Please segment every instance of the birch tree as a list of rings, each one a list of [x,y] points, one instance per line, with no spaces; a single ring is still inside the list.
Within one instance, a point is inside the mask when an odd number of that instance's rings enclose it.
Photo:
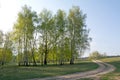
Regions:
[[[39,15],[39,19],[40,17],[39,21],[40,25],[38,27],[40,33],[42,37],[42,44],[44,48],[43,50],[44,56],[44,65],[47,65],[47,60],[49,51],[51,46],[50,47],[51,43],[51,39],[50,41],[51,37],[50,39],[51,33],[51,32],[53,25],[52,27],[53,23],[53,19],[52,16],[53,18],[51,11],[50,11],[46,9],[44,9]]]
[[[86,14],[83,14],[82,10],[79,10],[81,9],[77,6],[73,6],[69,11],[68,18],[68,20],[69,24],[68,22],[69,27],[68,28],[70,40],[71,50],[71,57],[70,64],[73,64],[74,63],[74,59],[76,55],[77,55],[79,50],[82,49],[82,51],[84,46],[85,50],[84,48],[85,51],[87,45],[86,44],[86,43],[89,44],[88,37],[89,39],[88,33],[85,33],[88,31],[86,27],[85,18],[86,20]]]
[[[21,54],[23,55],[22,59],[23,58],[24,65],[26,65],[27,67],[29,60],[28,62],[28,57],[30,53],[29,54],[31,48],[32,50],[32,58],[34,55],[34,50],[33,52],[34,48],[32,47],[33,48],[29,47],[33,45],[31,43],[35,44],[34,43],[32,39],[34,38],[35,26],[37,16],[35,11],[32,11],[30,7],[27,7],[26,5],[22,7],[22,9],[18,14],[17,22],[15,23],[14,28],[14,32],[16,35],[15,36],[15,40],[18,44],[19,48],[18,46],[18,54],[22,53]],[[35,63],[35,59],[33,58],[34,63]],[[21,52],[20,49],[20,45],[21,47]]]

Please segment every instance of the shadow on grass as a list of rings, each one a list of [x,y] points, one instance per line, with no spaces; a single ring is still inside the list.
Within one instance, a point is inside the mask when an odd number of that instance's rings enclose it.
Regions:
[[[41,78],[45,77],[56,76],[68,74],[79,72],[82,72],[92,70],[97,68],[98,66],[97,64],[90,62],[80,62],[82,63],[77,63],[73,65],[66,64],[62,65],[49,65],[45,66],[47,65],[42,66],[38,65],[39,66],[26,66],[28,67],[23,66],[11,65],[7,65],[0,67],[0,80],[22,80],[36,78]]]
[[[87,78],[83,78],[79,79],[76,80],[93,80],[95,79]]]

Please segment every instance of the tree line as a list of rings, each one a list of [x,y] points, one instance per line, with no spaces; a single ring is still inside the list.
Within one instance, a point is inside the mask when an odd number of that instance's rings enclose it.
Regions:
[[[103,54],[97,51],[95,51],[91,53],[90,52],[89,59],[99,59],[103,58],[108,57],[106,53],[103,53]]]
[[[15,54],[19,65],[23,65],[27,66],[31,64],[36,65],[38,64],[36,63],[41,63],[41,65],[46,65],[51,61],[54,63],[63,65],[65,62],[69,62],[70,64],[74,64],[74,60],[84,53],[85,50],[89,48],[91,39],[89,36],[89,30],[86,25],[85,20],[86,22],[86,16],[78,6],[74,6],[70,9],[69,10],[68,14],[63,10],[59,9],[54,15],[50,10],[44,9],[38,14],[29,7],[26,5],[22,7],[22,9],[18,14],[18,16],[16,22],[15,22],[13,27],[13,31],[9,32],[5,34],[4,35],[2,31],[0,31],[0,62],[3,64],[12,59],[13,54]]]

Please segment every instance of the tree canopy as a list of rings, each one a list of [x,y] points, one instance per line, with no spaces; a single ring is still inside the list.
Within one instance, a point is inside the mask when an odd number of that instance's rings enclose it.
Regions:
[[[3,34],[2,30],[1,32],[0,30],[0,62],[4,62],[8,60],[1,59],[4,58],[12,56],[11,54],[16,54],[18,64],[21,65],[25,65],[27,66],[31,64],[36,65],[38,64],[36,63],[41,63],[41,65],[48,65],[46,64],[52,61],[52,62],[58,64],[64,64],[64,63],[69,61],[71,63],[69,64],[74,64],[74,60],[79,57],[79,55],[83,54],[86,49],[89,49],[91,39],[89,36],[89,30],[86,25],[86,16],[78,6],[74,6],[69,10],[68,14],[63,10],[59,9],[54,15],[51,10],[44,9],[38,14],[29,7],[27,5],[23,6],[21,11],[18,14],[17,20],[16,21],[13,27],[13,31],[7,34]],[[2,57],[5,55],[7,57]],[[5,38],[2,37],[5,36]]]

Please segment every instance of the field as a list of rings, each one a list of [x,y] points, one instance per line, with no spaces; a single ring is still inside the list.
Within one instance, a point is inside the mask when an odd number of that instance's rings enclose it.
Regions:
[[[120,57],[113,57],[109,58],[101,59],[103,61],[113,65],[116,67],[116,70],[113,72],[107,74],[103,76],[102,76],[101,80],[120,80]]]
[[[82,72],[92,70],[97,68],[98,66],[98,65],[92,62],[88,61],[80,61],[82,62],[72,65],[67,65],[69,64],[63,65],[56,65],[40,66],[34,66],[36,67],[31,66],[27,67],[14,65],[15,66],[11,65],[0,66],[0,80],[22,80],[26,79],[39,78],[47,77],[51,76],[55,76],[67,74],[78,72]]]
[[[22,66],[12,65],[8,65],[0,66],[0,80],[22,80],[36,78],[41,78],[45,77],[56,76],[68,74],[72,73],[81,72],[92,70],[98,68],[98,65],[90,61],[86,61],[82,60],[83,61],[80,61],[73,65],[66,64],[64,65],[55,65],[51,64],[53,65],[41,66],[27,66],[29,67]],[[116,70],[113,72],[103,75],[100,80],[120,80],[120,57],[112,57],[108,58],[100,59],[100,60],[113,65],[116,67]],[[85,78],[83,79],[77,79],[80,80],[94,80],[92,79]]]

